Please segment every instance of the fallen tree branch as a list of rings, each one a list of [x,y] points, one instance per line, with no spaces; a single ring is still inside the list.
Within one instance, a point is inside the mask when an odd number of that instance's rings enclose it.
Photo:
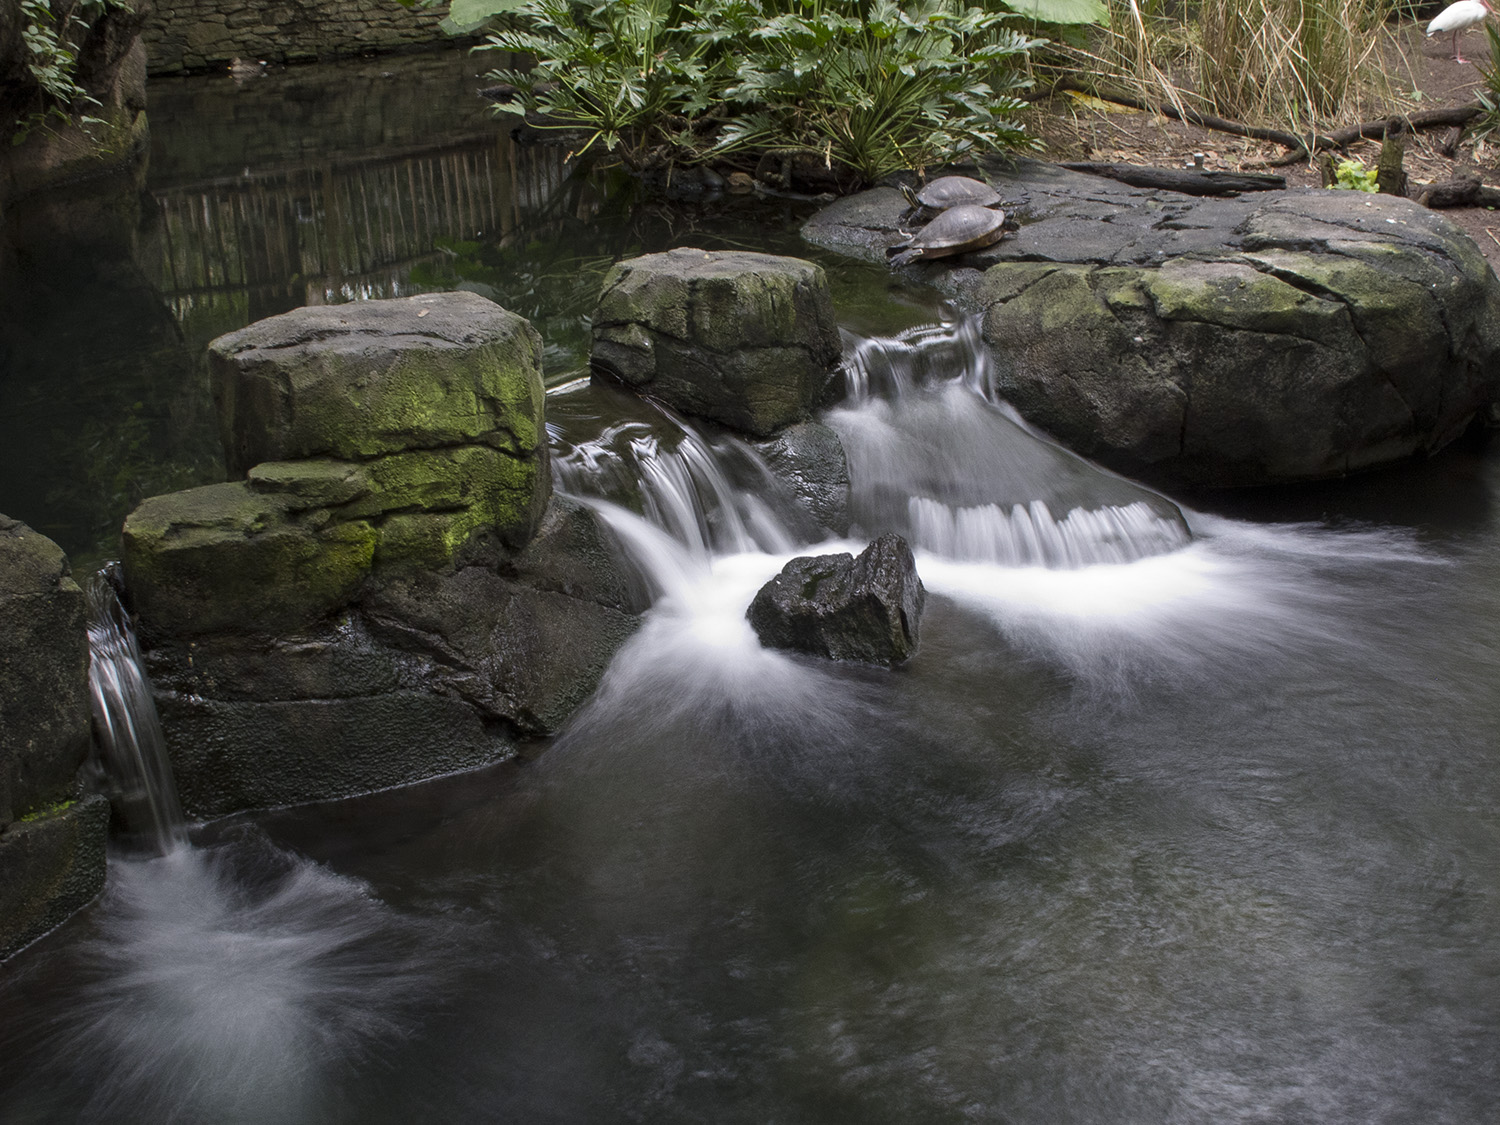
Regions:
[[[1307,148],[1307,140],[1285,131],[1248,125],[1201,112],[1185,107],[1181,110],[1170,104],[1152,105],[1123,91],[1103,88],[1091,89],[1076,80],[1064,78],[1051,88],[1057,91],[1072,90],[1141,111],[1154,113],[1204,128],[1257,140],[1262,140],[1301,150],[1305,155]],[[1315,133],[1311,139],[1316,147],[1327,147],[1328,137]]]
[[[1140,165],[1085,162],[1069,162],[1058,165],[1068,169],[1111,178],[1131,186],[1155,190],[1165,190],[1198,196],[1218,196],[1235,195],[1245,192],[1286,188],[1285,177],[1275,175],[1153,167]]]
[[[1281,130],[1252,126],[1169,104],[1153,105],[1120,90],[1103,87],[1092,88],[1074,79],[1062,78],[1047,92],[1074,91],[1137,110],[1154,113],[1211,130],[1278,144],[1294,151],[1267,163],[1271,166],[1282,166],[1310,158],[1309,141],[1312,154],[1325,149],[1342,149],[1360,139],[1383,139],[1392,122],[1400,122],[1398,132],[1416,132],[1426,129],[1448,126],[1462,127],[1485,113],[1484,107],[1476,103],[1459,107],[1444,108],[1393,116],[1339,128],[1327,133],[1315,133],[1306,138]]]
[[[1466,206],[1500,207],[1500,189],[1485,185],[1475,176],[1426,185],[1421,190],[1418,202],[1433,209]]]
[[[1465,106],[1430,110],[1406,115],[1399,114],[1375,121],[1343,127],[1328,133],[1328,139],[1335,142],[1338,148],[1360,139],[1384,139],[1388,125],[1400,124],[1399,132],[1418,132],[1425,129],[1447,126],[1464,126],[1484,112],[1483,107],[1476,103]]]

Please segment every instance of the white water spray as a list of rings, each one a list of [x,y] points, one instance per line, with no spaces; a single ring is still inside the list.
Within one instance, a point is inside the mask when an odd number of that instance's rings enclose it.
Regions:
[[[97,739],[115,813],[133,843],[158,854],[166,854],[186,845],[186,831],[167,754],[165,739],[133,630],[116,593],[111,572],[103,570],[88,586],[90,617],[88,629],[90,652],[89,689]]]

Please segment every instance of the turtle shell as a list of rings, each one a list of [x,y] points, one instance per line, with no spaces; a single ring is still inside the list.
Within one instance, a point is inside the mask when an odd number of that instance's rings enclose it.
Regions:
[[[972,178],[960,176],[945,176],[934,180],[923,187],[916,195],[917,201],[925,207],[937,210],[942,210],[961,205],[972,205],[988,207],[1000,201],[1000,195],[987,184]]]
[[[1005,220],[1004,212],[973,204],[962,204],[944,210],[911,238],[905,247],[908,253],[915,252],[914,257],[935,258],[956,255],[988,246],[999,240],[1004,232]]]

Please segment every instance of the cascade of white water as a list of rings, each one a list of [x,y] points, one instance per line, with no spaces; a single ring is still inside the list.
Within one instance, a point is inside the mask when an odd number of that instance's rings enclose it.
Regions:
[[[784,552],[793,549],[795,537],[764,496],[773,490],[762,486],[773,479],[755,451],[745,443],[726,435],[711,442],[686,422],[662,410],[659,418],[665,434],[639,422],[609,428],[598,438],[556,453],[554,461],[559,487],[579,497],[616,502],[636,498],[646,521],[698,558],[755,551]]]
[[[162,855],[186,845],[186,831],[165,746],[165,740],[137,643],[108,571],[98,573],[88,586],[90,663],[89,682],[92,711],[112,804],[132,843]]]
[[[1163,518],[1141,501],[1122,506],[1110,505],[1092,510],[1077,508],[1060,520],[1054,518],[1043,500],[1006,509],[997,504],[956,508],[922,497],[913,497],[909,504],[911,535],[915,546],[951,559],[1011,566],[1039,566],[1057,569],[1075,569],[1093,565],[1126,563],[1184,548],[1192,540],[1180,522]]]
[[[827,416],[838,432],[849,460],[852,516],[866,532],[898,531],[917,548],[954,560],[1059,568],[1125,563],[1177,550],[1192,541],[1184,518],[1171,502],[1145,488],[1103,470],[1032,430],[995,392],[990,353],[981,338],[979,319],[972,318],[911,329],[891,338],[863,340],[846,335],[846,401]]]

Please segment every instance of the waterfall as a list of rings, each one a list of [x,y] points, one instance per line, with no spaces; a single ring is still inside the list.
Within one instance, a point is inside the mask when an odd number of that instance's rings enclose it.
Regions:
[[[1059,569],[1126,563],[1178,550],[1192,541],[1183,514],[1165,497],[1096,466],[1036,432],[995,392],[991,362],[977,316],[907,330],[889,338],[861,339],[846,333],[846,400],[826,416],[842,440],[849,461],[852,518],[867,536],[891,530],[906,536],[914,548],[952,560]]]
[[[681,589],[702,573],[713,556],[760,552],[784,555],[808,538],[794,531],[797,515],[794,502],[750,445],[726,434],[710,440],[703,432],[672,412],[643,403],[650,421],[629,421],[608,426],[597,437],[569,445],[555,428],[553,463],[558,488],[592,505],[610,526],[655,596]]]
[[[1077,508],[1060,521],[1053,517],[1044,501],[1034,501],[1028,506],[1016,505],[1008,511],[996,504],[955,509],[924,497],[910,500],[911,537],[920,547],[950,559],[992,563],[1009,567],[1040,566],[1055,569],[1074,569],[1101,564],[1122,564],[1177,550],[1191,541],[1182,524],[1162,518],[1144,503],[1138,501],[1124,506],[1109,505],[1093,510]]]
[[[163,855],[186,845],[186,831],[165,746],[164,737],[137,642],[117,594],[113,567],[100,571],[88,585],[90,662],[89,681],[92,712],[108,790],[117,819],[132,845]]]

